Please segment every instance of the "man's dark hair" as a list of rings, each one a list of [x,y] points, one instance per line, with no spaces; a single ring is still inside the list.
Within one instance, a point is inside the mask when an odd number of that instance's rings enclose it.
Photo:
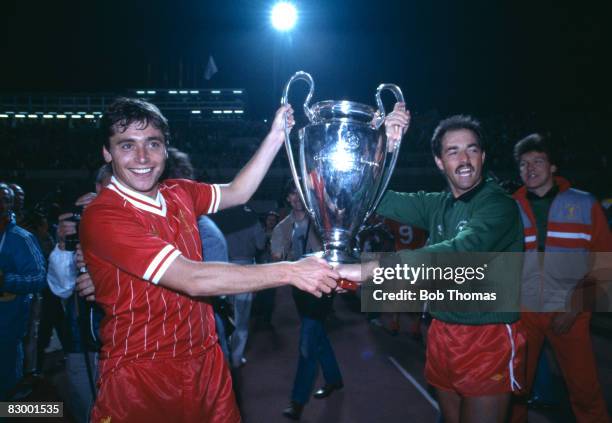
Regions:
[[[464,115],[455,115],[445,119],[440,122],[434,131],[431,142],[432,154],[440,159],[442,152],[442,140],[446,133],[452,131],[465,129],[473,132],[481,149],[484,151],[483,131],[480,122],[476,119],[470,116]]]
[[[514,149],[514,157],[517,163],[521,161],[520,160],[522,155],[533,151],[547,154],[548,161],[552,164],[556,164],[556,162],[549,145],[545,137],[537,133],[533,133],[520,140],[515,144]]]
[[[131,98],[118,98],[112,102],[104,113],[100,123],[100,132],[103,143],[107,149],[110,149],[110,138],[118,131],[122,133],[126,131],[129,126],[134,123],[141,123],[143,129],[151,125],[162,132],[167,145],[170,140],[170,132],[167,120],[156,106],[143,100]]]
[[[293,179],[294,178],[289,178],[285,183],[283,190],[283,202],[284,202],[288,201],[286,200],[289,195],[294,192],[298,193],[298,191]]]
[[[173,179],[186,179],[195,180],[195,171],[188,154],[181,151],[173,147],[169,147],[167,150],[168,154],[168,158],[166,162],[166,167],[165,178]]]

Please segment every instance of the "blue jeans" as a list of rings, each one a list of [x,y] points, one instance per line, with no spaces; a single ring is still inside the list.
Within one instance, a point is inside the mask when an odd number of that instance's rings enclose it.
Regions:
[[[229,363],[230,357],[229,347],[228,344],[228,340],[223,319],[215,312],[214,314],[217,333],[219,341],[220,346],[226,359]]]
[[[243,357],[247,342],[249,333],[249,326],[251,307],[253,297],[253,293],[243,293],[241,294],[236,294],[228,297],[233,304],[235,329],[230,337],[229,344],[230,356],[231,360],[230,362],[233,367],[237,367],[241,365],[241,360]]]
[[[291,397],[292,401],[302,404],[306,404],[312,392],[315,381],[317,376],[318,364],[320,364],[326,384],[336,384],[342,382],[342,378],[335,355],[326,333],[323,321],[301,316],[301,329],[299,349],[299,360]]]
[[[2,345],[0,345],[0,401],[7,401],[9,391],[13,389],[21,379],[23,375],[23,364],[24,356],[23,345],[21,339],[11,339],[7,340],[2,340]]]

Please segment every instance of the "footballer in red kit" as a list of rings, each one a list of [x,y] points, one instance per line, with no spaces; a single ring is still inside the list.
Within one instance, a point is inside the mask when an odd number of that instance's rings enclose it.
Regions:
[[[318,296],[332,292],[339,276],[324,260],[312,258],[264,266],[241,266],[224,263],[203,263],[197,222],[199,216],[244,203],[252,196],[284,141],[284,124],[291,128],[294,122],[290,106],[283,106],[278,110],[269,133],[253,158],[228,185],[212,185],[179,179],[158,183],[165,168],[169,131],[166,119],[154,105],[137,99],[117,99],[105,112],[100,125],[104,138],[103,157],[113,168],[112,181],[85,210],[81,223],[80,238],[88,270],[95,286],[96,300],[106,312],[100,330],[103,343],[99,365],[98,393],[91,415],[91,422],[129,421],[166,422],[237,422],[241,420],[234,396],[230,373],[217,340],[213,310],[206,297],[247,292],[290,284]]]

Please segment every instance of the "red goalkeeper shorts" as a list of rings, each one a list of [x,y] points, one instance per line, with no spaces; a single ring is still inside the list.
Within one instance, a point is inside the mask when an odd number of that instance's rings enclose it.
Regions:
[[[434,319],[428,332],[425,375],[428,382],[439,389],[455,392],[462,396],[486,396],[519,391],[524,384],[525,376],[525,352],[526,339],[519,322],[507,324],[467,325],[447,323]]]
[[[101,381],[97,398],[92,411],[91,423],[142,422],[185,422],[232,423],[241,421],[232,388],[231,376],[220,347],[216,344],[202,355],[186,359],[171,359],[144,361],[126,364],[107,376]]]

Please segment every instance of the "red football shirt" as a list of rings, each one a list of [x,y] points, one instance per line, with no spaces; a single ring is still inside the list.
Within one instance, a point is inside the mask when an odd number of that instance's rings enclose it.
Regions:
[[[199,215],[217,212],[220,200],[220,187],[186,180],[168,180],[161,184],[155,201],[126,187],[113,177],[111,182],[85,210],[80,229],[81,242],[89,272],[96,288],[96,300],[106,312],[100,330],[103,345],[100,357],[100,377],[130,361],[189,357],[199,354],[217,342],[213,309],[206,300],[193,298],[165,288],[157,284],[172,262],[180,255],[192,260],[202,261],[201,243],[196,219]]]
[[[385,218],[384,222],[390,230],[390,231],[394,238],[395,242],[395,251],[398,251],[408,249],[414,250],[422,247],[426,244],[427,238],[427,233],[425,230],[406,224],[400,223],[391,219]]]

